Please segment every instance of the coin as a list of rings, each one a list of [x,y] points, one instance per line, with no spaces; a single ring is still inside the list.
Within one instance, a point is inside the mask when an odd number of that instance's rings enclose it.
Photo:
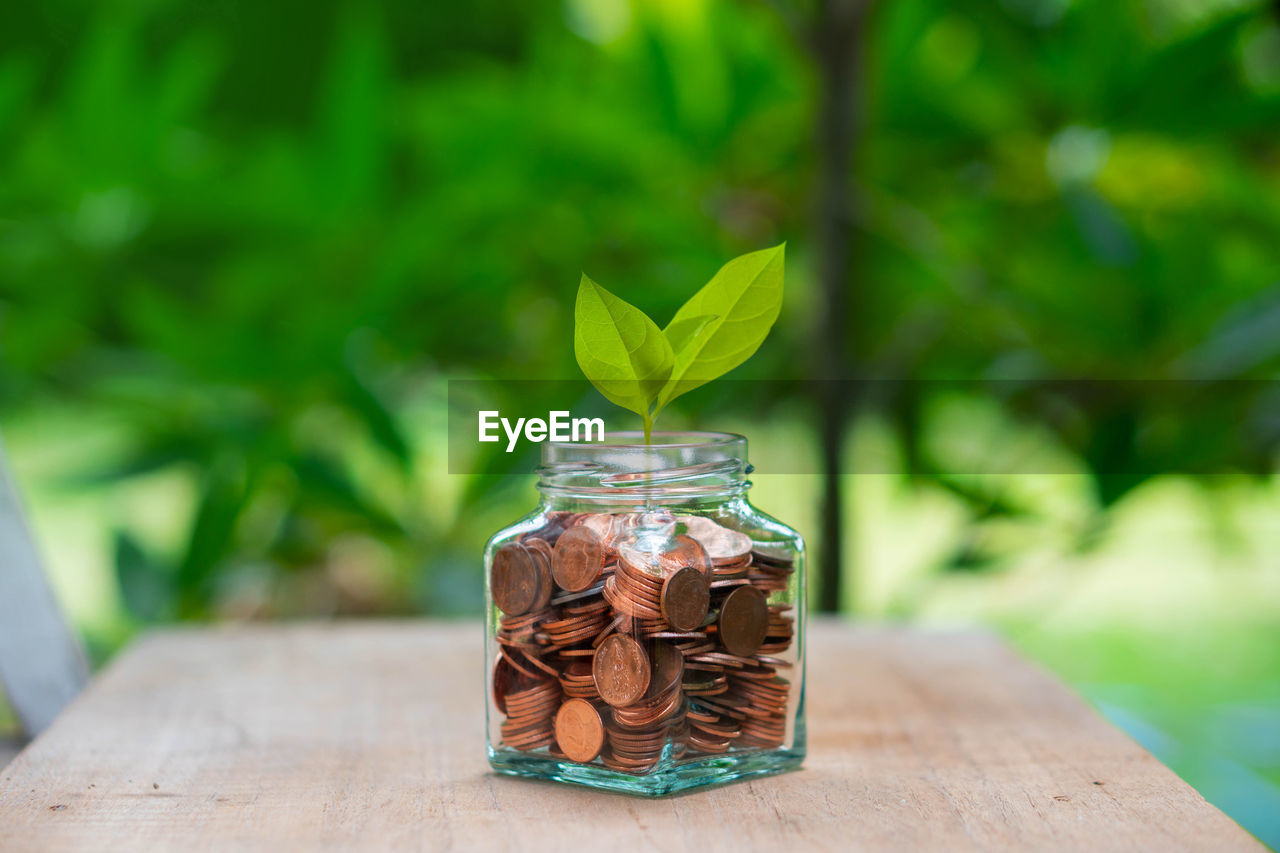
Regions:
[[[615,707],[629,705],[642,697],[648,688],[651,677],[650,662],[644,650],[636,640],[626,635],[612,634],[596,650],[593,660],[593,677],[602,699]]]
[[[493,695],[495,705],[503,714],[507,714],[506,698],[509,693],[513,692],[520,676],[504,656],[500,656],[495,665],[492,681]]]
[[[684,524],[689,536],[697,540],[706,551],[709,558],[716,564],[726,564],[738,562],[751,554],[752,542],[750,537],[738,531],[731,530],[704,516],[682,516],[677,517],[678,521]]]
[[[605,598],[618,612],[637,619],[659,619],[661,615],[659,602],[663,579],[660,575],[651,575],[640,568],[633,567],[627,560],[620,560],[615,575],[606,581],[603,592]]]
[[[549,745],[554,739],[554,715],[560,703],[562,693],[559,683],[553,680],[533,679],[526,682],[520,682],[517,689],[506,693],[502,705],[507,718],[500,726],[503,742],[507,746],[521,750],[530,750]]]
[[[565,606],[560,611],[561,618],[541,622],[541,629],[550,641],[550,647],[556,649],[572,646],[583,641],[593,639],[603,631],[610,621],[608,602],[601,597],[587,603],[574,606]]]
[[[600,513],[591,513],[583,515],[575,521],[575,526],[586,528],[596,535],[602,544],[609,545],[617,534],[620,527],[623,523],[623,517]]]
[[[664,582],[661,594],[661,613],[672,627],[680,631],[691,631],[701,625],[707,614],[710,602],[710,587],[705,574],[697,568],[686,566],[669,575]]]
[[[533,609],[541,595],[541,581],[539,568],[533,552],[519,542],[511,542],[498,549],[493,558],[490,579],[493,600],[503,612],[510,615],[521,615]]]
[[[721,717],[716,722],[710,723],[695,721],[691,723],[692,727],[698,730],[705,735],[721,738],[735,738],[739,736],[741,731],[741,722]]]
[[[652,680],[657,690],[650,693],[659,693],[677,689],[683,677],[684,669],[684,656],[673,644],[663,641],[656,641],[653,647],[653,675]]]
[[[552,553],[551,547],[541,540],[533,540],[534,544],[525,544],[529,552],[538,574],[538,593],[534,605],[535,610],[547,607],[555,588],[551,567]]]
[[[554,545],[556,540],[566,527],[569,517],[568,513],[553,513],[548,516],[541,527],[523,535],[520,540],[526,543],[535,538],[544,540],[550,545]]]
[[[599,699],[599,694],[594,682],[591,661],[569,658],[560,675],[560,682],[566,696],[573,698],[592,699]]]
[[[718,622],[720,641],[729,652],[735,655],[746,656],[754,654],[763,643],[769,623],[769,613],[766,598],[761,591],[751,586],[742,586],[732,591],[721,606]]]
[[[519,538],[519,542],[524,545],[532,551],[545,557],[549,563],[552,557],[553,551],[553,547],[546,540],[536,537],[531,537],[527,534]]]
[[[692,567],[702,571],[709,576],[712,570],[712,562],[701,542],[691,536],[680,535],[673,538],[673,546],[662,553],[659,558],[659,563],[664,572],[670,572],[682,567]]]
[[[582,699],[569,699],[561,705],[555,720],[556,741],[565,755],[573,761],[584,763],[592,761],[599,753],[604,744],[605,730],[599,713],[590,702]]]
[[[556,583],[563,589],[570,592],[579,592],[591,586],[599,577],[603,563],[604,549],[601,539],[589,526],[578,525],[565,531],[559,538],[552,552],[551,569]]]
[[[712,754],[726,752],[732,745],[733,741],[728,738],[717,738],[713,736],[705,738],[696,732],[690,734],[688,738],[688,744],[691,749],[697,752]]]
[[[702,516],[680,516],[683,528],[673,527],[670,516],[617,513],[552,513],[542,527],[495,551],[490,569],[491,595],[502,611],[493,636],[497,647],[491,678],[492,703],[504,718],[499,727],[501,748],[540,752],[560,762],[599,763],[630,774],[646,774],[671,760],[743,750],[774,749],[784,744],[793,707],[789,681],[778,674],[797,664],[786,656],[797,635],[795,605],[782,601],[768,606],[771,593],[788,591],[800,563],[786,543],[761,543],[771,554],[742,549],[749,537]]]

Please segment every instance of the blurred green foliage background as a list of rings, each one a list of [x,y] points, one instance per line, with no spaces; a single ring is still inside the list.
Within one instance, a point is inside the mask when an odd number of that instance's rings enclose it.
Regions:
[[[529,480],[446,474],[445,380],[573,378],[571,298],[581,269],[663,322],[730,255],[788,240],[788,301],[773,337],[734,378],[836,375],[1034,380],[1049,376],[1271,381],[1280,365],[1280,35],[1275,6],[1246,0],[928,0],[872,3],[856,28],[858,124],[849,166],[847,305],[840,348],[815,332],[829,306],[820,278],[822,65],[811,35],[840,0],[582,0],[454,4],[199,0],[48,1],[0,10],[0,422],[63,602],[101,659],[146,623],[183,619],[480,612],[483,540],[534,502]],[[1246,417],[1201,406],[1168,419],[1129,401],[1064,419],[1045,403],[970,393],[858,406],[848,422],[845,471],[870,458],[887,474],[844,476],[842,559],[815,549],[815,566],[840,566],[842,608],[864,617],[991,625],[1064,677],[1258,837],[1280,846],[1280,482],[1274,477],[1275,390],[1260,381]],[[760,447],[816,458],[823,452],[809,399],[714,399],[695,392],[666,424],[741,430]],[[771,475],[760,465],[755,501],[818,538],[820,478]],[[1178,474],[1183,459],[1213,459],[1218,475],[1195,478]],[[1000,474],[955,475],[975,453]]]

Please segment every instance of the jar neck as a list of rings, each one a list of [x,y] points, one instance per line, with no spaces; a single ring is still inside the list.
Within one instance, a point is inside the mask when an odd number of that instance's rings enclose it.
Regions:
[[[752,469],[747,460],[747,442],[743,436],[725,433],[681,432],[653,432],[650,444],[643,443],[643,434],[636,432],[606,433],[603,443],[545,443],[543,448],[538,487],[546,503],[553,508],[568,508],[580,505],[598,509],[615,507],[629,509],[660,505],[717,504],[741,498],[751,484],[746,478]]]

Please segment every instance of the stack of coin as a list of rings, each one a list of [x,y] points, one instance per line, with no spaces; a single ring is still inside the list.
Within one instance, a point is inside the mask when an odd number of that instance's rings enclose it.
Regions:
[[[728,687],[725,662],[717,656],[717,644],[704,633],[701,638],[688,640],[677,645],[685,657],[685,676],[683,684],[683,691],[687,697],[715,696],[725,692]]]
[[[726,698],[737,701],[736,709],[746,716],[741,720],[741,736],[740,745],[767,748],[778,748],[784,743],[786,728],[786,713],[789,702],[790,682],[770,672],[768,666],[755,673],[741,672],[730,678],[731,690],[725,694]]]
[[[796,630],[789,604],[768,604],[770,593],[787,588],[794,564],[753,550],[751,538],[699,516],[642,516],[637,514],[559,513],[495,552],[490,573],[491,596],[502,612],[495,635],[501,652],[494,674],[494,702],[507,719],[501,724],[502,744],[522,751],[547,747],[553,758],[584,763],[596,761],[621,772],[646,773],[666,757],[713,755],[736,749],[776,748],[785,742],[790,684],[776,672]]]
[[[602,698],[613,707],[610,722],[606,725],[609,747],[602,759],[606,766],[632,772],[644,772],[659,760],[672,730],[682,724],[686,703],[681,690],[684,662],[682,653],[668,642],[657,641],[652,644],[652,656],[648,655],[640,643],[625,635],[614,635],[601,646],[594,663],[595,677]]]
[[[595,597],[575,603],[562,605],[558,611],[559,619],[548,619],[540,623],[540,628],[550,642],[549,648],[558,649],[569,647],[592,640],[607,627],[609,620],[609,604],[601,598]]]
[[[625,557],[619,557],[613,576],[604,583],[603,593],[605,600],[619,613],[632,619],[650,623],[649,627],[661,625],[660,596],[664,578],[660,573],[652,571],[642,564],[634,563]]]
[[[530,538],[529,542],[538,544],[537,548],[518,541],[509,543],[498,549],[493,558],[490,573],[491,591],[494,601],[502,612],[510,616],[516,616],[540,609],[547,605],[554,590],[551,572],[550,549],[546,541],[538,538]]]
[[[545,608],[533,613],[516,616],[504,616],[500,621],[498,630],[495,637],[509,663],[519,671],[540,677],[544,675],[555,677],[555,669],[542,660],[546,645],[545,636],[539,633],[539,629],[544,620],[555,611]],[[541,671],[542,675],[538,675],[533,671]]]
[[[553,679],[539,678],[517,669],[506,657],[501,657],[495,668],[493,683],[495,703],[506,716],[501,728],[503,743],[516,749],[529,750],[551,745],[555,738],[553,718],[561,703],[560,685]]]
[[[751,569],[749,576],[752,584],[767,594],[773,592],[786,590],[790,582],[790,576],[794,571],[794,562],[793,558],[771,555],[757,551],[752,554]]]
[[[770,604],[769,609],[769,619],[765,639],[759,650],[762,653],[773,655],[783,653],[789,649],[794,633],[794,619],[786,613],[792,609],[791,605],[785,604]]]
[[[566,662],[560,672],[559,680],[566,696],[572,698],[578,698],[592,700],[599,698],[599,692],[595,684],[592,666],[590,659],[579,659]]]
[[[632,620],[627,627],[636,632],[647,635],[671,631],[691,631],[700,627],[707,614],[710,601],[709,573],[711,564],[701,545],[691,537],[680,535],[671,540],[662,551],[655,553],[642,548],[624,547],[618,552],[615,573],[605,581],[603,595],[616,611]]]
[[[728,688],[728,684],[725,665],[706,656],[715,652],[717,645],[704,636],[703,639],[690,640],[677,645],[685,656],[685,675],[682,687],[684,694],[688,697],[714,696],[724,693]]]
[[[689,724],[689,733],[686,740],[687,749],[691,752],[709,754],[726,752],[733,744],[734,739],[741,735],[741,722],[732,716],[704,707],[695,706],[688,711],[686,716]]]

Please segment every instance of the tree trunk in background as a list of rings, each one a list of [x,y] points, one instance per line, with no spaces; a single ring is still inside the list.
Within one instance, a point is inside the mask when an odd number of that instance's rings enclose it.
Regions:
[[[849,345],[856,287],[853,279],[854,255],[852,228],[852,167],[857,146],[861,111],[861,73],[867,0],[821,0],[811,42],[819,85],[815,142],[818,158],[815,221],[820,297],[815,338],[815,401],[819,414],[823,472],[817,606],[820,611],[836,611],[848,597],[841,588],[844,533],[841,464],[846,429],[857,406],[852,384],[833,381],[850,378],[853,353]]]

